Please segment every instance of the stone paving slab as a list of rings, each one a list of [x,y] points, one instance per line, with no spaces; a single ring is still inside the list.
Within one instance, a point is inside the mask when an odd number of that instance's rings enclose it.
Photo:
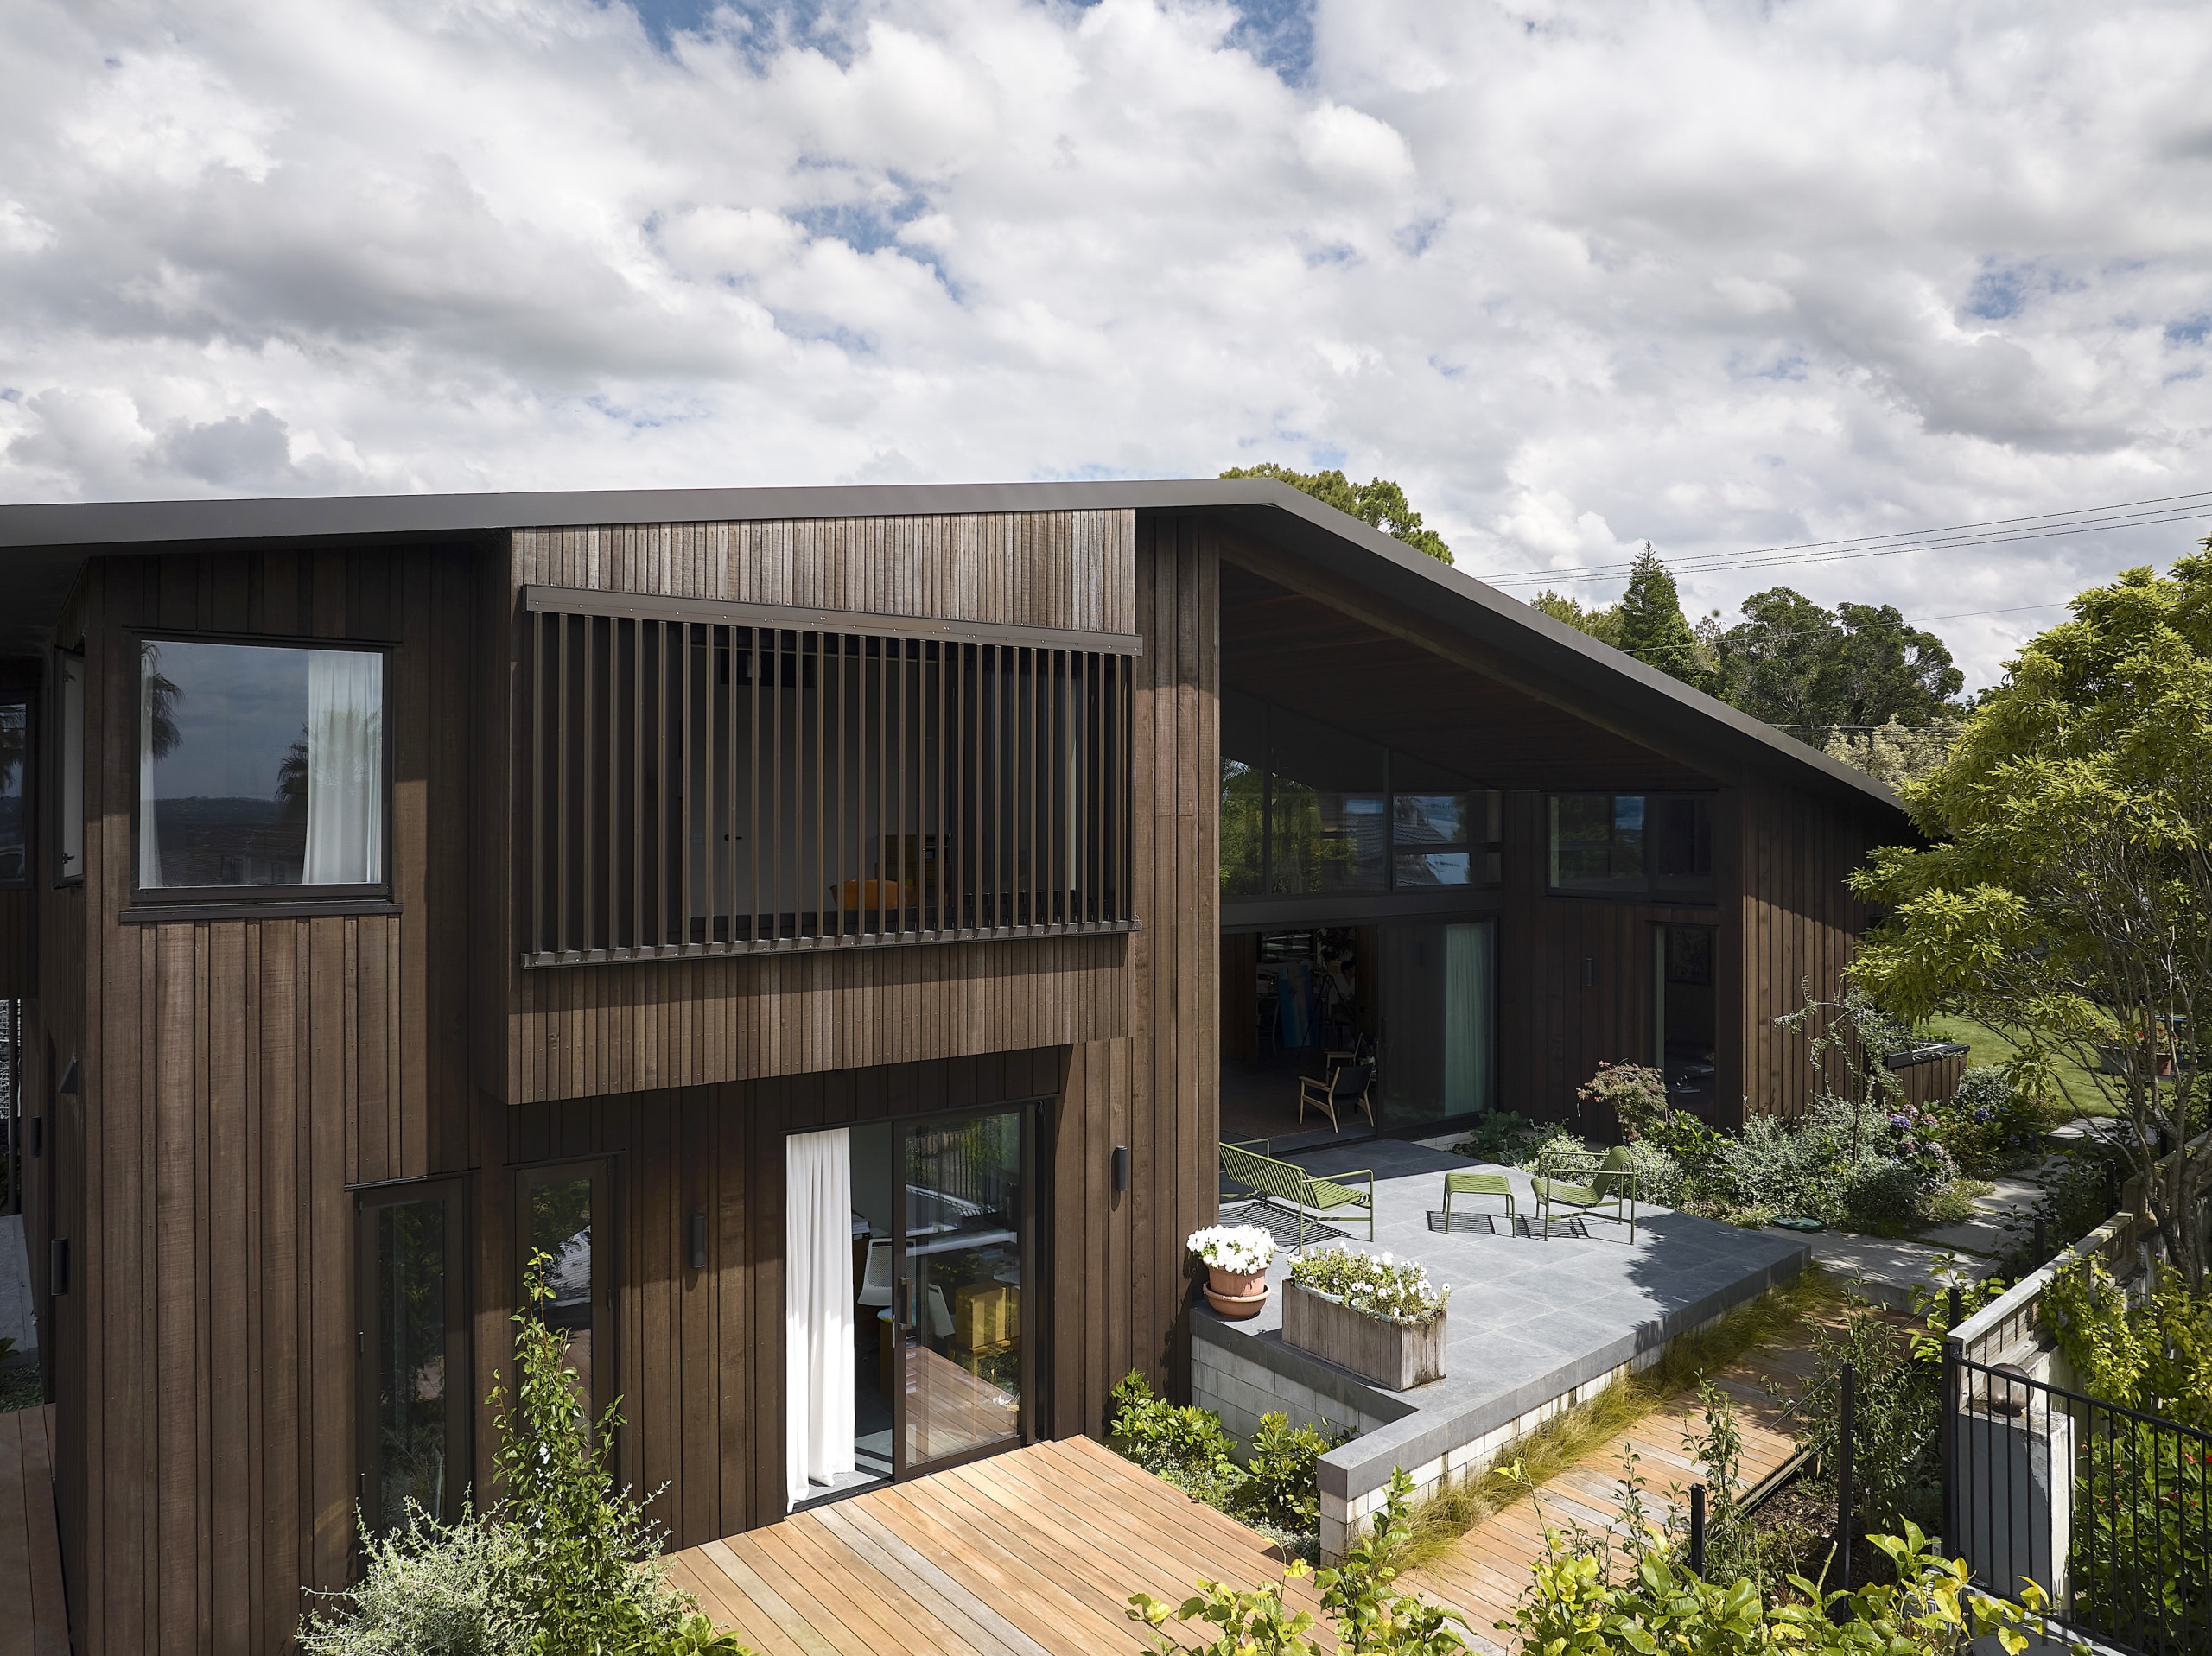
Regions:
[[[1383,1414],[1395,1402],[1405,1414],[1325,1456],[1319,1472],[1324,1491],[1356,1498],[1386,1483],[1392,1466],[1417,1467],[1610,1372],[1799,1272],[1813,1256],[1804,1239],[1787,1232],[1751,1231],[1659,1208],[1641,1210],[1633,1242],[1626,1225],[1592,1216],[1587,1238],[1440,1234],[1428,1229],[1428,1213],[1441,1207],[1445,1171],[1474,1170],[1506,1173],[1522,1213],[1535,1212],[1529,1175],[1416,1145],[1389,1140],[1325,1148],[1295,1158],[1312,1172],[1325,1174],[1371,1167],[1377,1176],[1376,1239],[1354,1236],[1351,1247],[1421,1262],[1434,1282],[1451,1287],[1444,1379],[1399,1393],[1370,1388]],[[1293,1255],[1282,1252],[1269,1272],[1275,1289],[1259,1317],[1230,1323],[1202,1307],[1194,1313],[1193,1336],[1217,1343],[1256,1341],[1267,1348],[1256,1358],[1287,1372],[1332,1367],[1282,1345],[1280,1330],[1281,1290]],[[1344,1385],[1364,1386],[1357,1377],[1331,1370]]]

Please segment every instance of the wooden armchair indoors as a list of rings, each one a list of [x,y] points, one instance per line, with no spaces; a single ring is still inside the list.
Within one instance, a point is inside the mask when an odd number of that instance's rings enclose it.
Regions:
[[[1371,1128],[1374,1125],[1374,1114],[1369,1094],[1374,1072],[1372,1064],[1345,1064],[1332,1069],[1325,1078],[1300,1077],[1300,1121],[1301,1126],[1309,1105],[1327,1117],[1333,1131],[1340,1131],[1339,1111],[1348,1114],[1354,1107],[1366,1113]]]
[[[1610,1209],[1608,1216],[1628,1224],[1631,1244],[1636,1234],[1636,1177],[1625,1146],[1615,1146],[1599,1161],[1592,1152],[1546,1152],[1540,1157],[1538,1174],[1531,1180],[1544,1237],[1549,1239],[1550,1209],[1554,1206],[1571,1208],[1584,1215]]]

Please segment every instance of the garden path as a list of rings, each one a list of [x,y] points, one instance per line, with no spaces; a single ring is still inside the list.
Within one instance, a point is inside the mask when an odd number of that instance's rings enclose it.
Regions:
[[[1618,1532],[1618,1487],[1623,1452],[1633,1449],[1646,1484],[1646,1507],[1662,1520],[1674,1510],[1666,1492],[1703,1480],[1702,1469],[1681,1450],[1683,1436],[1701,1427],[1695,1389],[1688,1389],[1614,1435],[1540,1488],[1541,1514],[1529,1500],[1517,1501],[1471,1528],[1409,1575],[1408,1583],[1462,1612],[1478,1650],[1509,1652],[1511,1635],[1493,1627],[1517,1606],[1544,1545],[1544,1528],[1565,1529],[1572,1519],[1590,1529]],[[1713,1378],[1733,1398],[1743,1437],[1742,1476],[1746,1487],[1755,1486],[1796,1453],[1790,1423],[1773,1395],[1792,1396],[1812,1371],[1808,1332],[1780,1341],[1740,1357]]]

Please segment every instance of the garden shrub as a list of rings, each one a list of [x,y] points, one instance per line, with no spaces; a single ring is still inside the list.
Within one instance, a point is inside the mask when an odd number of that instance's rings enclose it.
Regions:
[[[1751,1656],[1787,1651],[1796,1656],[1963,1656],[1977,1639],[1993,1635],[2007,1656],[2019,1656],[2029,1646],[2023,1627],[2053,1636],[2041,1619],[2047,1604],[2039,1589],[2031,1589],[2024,1607],[1968,1590],[1970,1572],[1964,1561],[1942,1558],[1916,1525],[1906,1524],[1903,1537],[1882,1533],[1869,1538],[1896,1565],[1897,1584],[1868,1585],[1851,1593],[1825,1591],[1817,1582],[1793,1575],[1791,1598],[1776,1602],[1743,1576],[1729,1583],[1694,1576],[1669,1549],[1647,1551],[1625,1584],[1615,1586],[1604,1580],[1597,1559],[1554,1551],[1535,1566],[1535,1589],[1501,1627],[1516,1634],[1522,1656],[1655,1656],[1662,1651],[1693,1656]]]
[[[501,1442],[495,1458],[505,1494],[493,1508],[446,1524],[415,1507],[405,1526],[377,1538],[358,1517],[368,1568],[359,1585],[331,1596],[334,1607],[303,1620],[297,1641],[308,1656],[747,1656],[734,1635],[717,1634],[688,1596],[667,1588],[651,1563],[665,1538],[626,1490],[617,1491],[603,1457],[622,1418],[613,1406],[594,1426],[577,1404],[575,1373],[562,1364],[562,1337],[543,1320],[542,1307],[553,1292],[541,1267],[526,1274],[531,1304],[515,1314],[518,1386],[511,1399],[502,1381],[489,1397]]]
[[[1811,1347],[1813,1370],[1799,1418],[1806,1424],[1800,1443],[1814,1451],[1816,1476],[1834,1478],[1840,1433],[1840,1377],[1846,1362],[1854,1367],[1853,1491],[1855,1524],[1862,1534],[1896,1527],[1906,1521],[1940,1526],[1942,1472],[1940,1440],[1941,1367],[1872,1306],[1856,1304],[1838,1324],[1815,1330]]]
[[[1401,1560],[1413,1536],[1408,1511],[1412,1483],[1402,1469],[1396,1469],[1382,1507],[1366,1533],[1353,1544],[1341,1566],[1317,1570],[1295,1562],[1284,1571],[1284,1582],[1312,1577],[1332,1631],[1325,1638],[1313,1637],[1320,1620],[1309,1611],[1289,1611],[1281,1581],[1254,1590],[1237,1589],[1211,1579],[1199,1581],[1198,1592],[1177,1607],[1142,1592],[1130,1596],[1128,1615],[1154,1634],[1160,1656],[1344,1656],[1344,1653],[1372,1653],[1374,1656],[1464,1656],[1471,1645],[1459,1615],[1395,1588]],[[1185,1644],[1166,1628],[1169,1621],[1216,1631],[1202,1644]]]
[[[2005,1171],[2024,1152],[2038,1146],[2045,1126],[2044,1110],[2024,1091],[2014,1087],[2003,1066],[1984,1065],[1967,1069],[1950,1101],[1933,1112],[1937,1135],[1960,1166],[1968,1172],[1985,1174]]]
[[[1591,1154],[1590,1146],[1580,1135],[1567,1128],[1554,1126],[1547,1129],[1542,1138],[1514,1164],[1524,1171],[1536,1172],[1547,1160],[1568,1161]]]
[[[1231,1512],[1273,1530],[1301,1536],[1317,1533],[1319,1529],[1318,1461],[1336,1443],[1310,1424],[1293,1428],[1284,1412],[1272,1412],[1262,1416],[1255,1434],[1243,1484],[1232,1500]]]
[[[1662,1075],[1657,1069],[1635,1064],[1613,1064],[1601,1060],[1592,1080],[1578,1089],[1577,1100],[1589,1109],[1611,1110],[1627,1141],[1656,1138],[1673,1116]]]
[[[1632,1140],[1628,1146],[1630,1164],[1636,1176],[1636,1191],[1638,1201],[1673,1208],[1682,1207],[1685,1185],[1684,1168],[1675,1157],[1648,1138]]]
[[[1454,1153],[1477,1160],[1503,1165],[1515,1165],[1534,1157],[1536,1149],[1554,1130],[1550,1126],[1534,1122],[1514,1112],[1492,1110],[1480,1116],[1466,1139],[1453,1146]]]
[[[1311,1551],[1319,1539],[1317,1467],[1319,1456],[1350,1437],[1349,1431],[1332,1438],[1311,1425],[1293,1428],[1284,1412],[1269,1412],[1261,1418],[1248,1463],[1240,1467],[1235,1458],[1236,1444],[1211,1411],[1172,1404],[1159,1397],[1141,1371],[1132,1371],[1110,1393],[1109,1441],[1117,1452],[1190,1494],[1267,1532],[1293,1551]]]
[[[1235,1443],[1213,1412],[1193,1406],[1174,1405],[1158,1396],[1141,1371],[1133,1370],[1109,1394],[1109,1432],[1113,1447],[1123,1456],[1206,1503],[1225,1510],[1243,1476],[1234,1460]]]

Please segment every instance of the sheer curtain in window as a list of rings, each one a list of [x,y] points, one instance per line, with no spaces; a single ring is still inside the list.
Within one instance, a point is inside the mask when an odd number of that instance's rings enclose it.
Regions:
[[[382,790],[381,770],[382,656],[369,651],[315,651],[308,661],[308,781],[304,882],[309,885],[371,884],[381,879]]]
[[[786,1241],[785,1262],[787,1322],[785,1399],[787,1491],[793,1507],[808,1496],[810,1484],[827,1485],[855,1469],[855,1342],[851,1179],[849,1129],[793,1134],[787,1139]]]
[[[173,742],[172,712],[164,701],[168,682],[160,675],[158,647],[149,642],[141,644],[141,698],[140,718],[138,882],[141,888],[150,889],[162,886],[156,787],[156,766],[160,752]]]

